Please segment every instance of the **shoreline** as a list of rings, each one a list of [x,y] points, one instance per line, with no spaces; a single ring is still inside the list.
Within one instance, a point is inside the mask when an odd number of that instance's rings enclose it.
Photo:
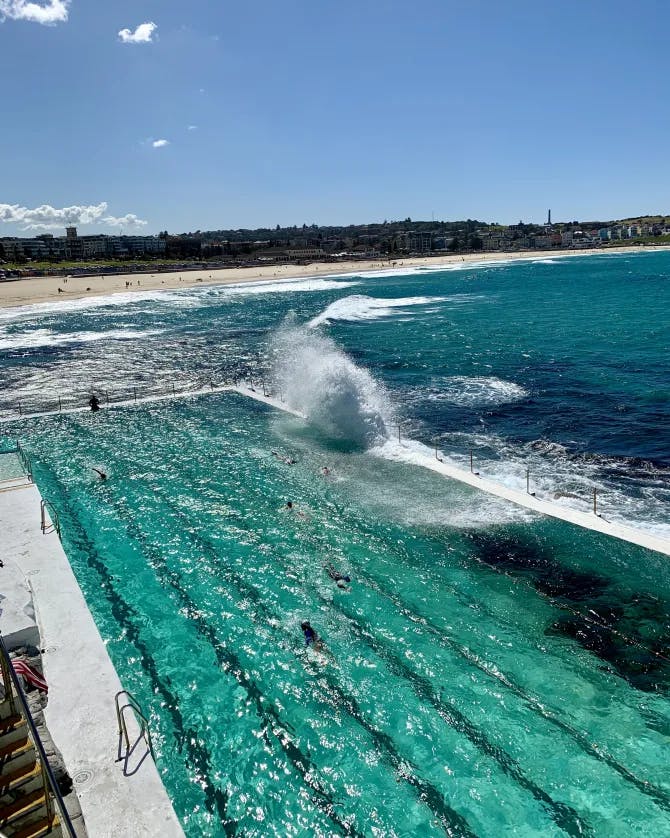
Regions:
[[[417,268],[438,268],[459,264],[479,265],[489,263],[511,262],[612,254],[627,254],[644,252],[669,251],[670,246],[632,246],[613,249],[592,248],[572,251],[538,250],[507,253],[494,251],[459,255],[453,254],[437,257],[411,257],[389,261],[371,260],[334,263],[317,262],[306,265],[279,265],[181,271],[171,271],[153,274],[138,273],[64,277],[60,276],[36,277],[0,281],[0,308],[18,307],[42,303],[53,303],[92,298],[114,294],[194,288],[198,286],[226,285],[256,282],[290,280],[323,276],[344,276],[353,274]]]

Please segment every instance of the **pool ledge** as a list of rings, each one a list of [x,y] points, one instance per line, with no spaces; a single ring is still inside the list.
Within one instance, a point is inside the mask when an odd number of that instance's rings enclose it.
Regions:
[[[44,672],[49,688],[49,699],[45,712],[46,724],[73,780],[89,836],[96,838],[160,835],[169,838],[183,838],[184,834],[153,760],[148,756],[133,776],[124,776],[121,762],[117,762],[118,736],[114,697],[122,686],[56,533],[42,534],[40,524],[40,493],[34,485],[20,490],[0,493],[0,524],[3,534],[4,556],[20,568],[31,589],[40,639]]]

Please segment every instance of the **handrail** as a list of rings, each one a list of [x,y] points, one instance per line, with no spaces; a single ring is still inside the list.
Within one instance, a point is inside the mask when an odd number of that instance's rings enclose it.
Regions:
[[[68,813],[61,793],[46,754],[45,750],[28,705],[27,700],[19,679],[14,670],[2,635],[0,635],[0,657],[4,663],[2,670],[4,679],[6,670],[9,677],[9,683],[5,681],[6,690],[12,694],[12,685],[21,706],[21,714],[27,723],[31,738],[37,750],[42,770],[47,812],[50,819],[52,815],[52,802],[49,796],[49,790],[56,802],[61,821],[61,826],[65,826],[68,835],[72,838],[76,838],[76,833]]]
[[[43,534],[47,534],[55,530],[60,538],[61,536],[61,530],[59,517],[57,511],[51,502],[43,498],[40,503],[41,530]],[[47,521],[47,512],[49,513],[49,517],[51,521],[50,525]]]
[[[22,464],[26,472],[28,478],[30,482],[33,482],[32,466],[29,458],[22,447],[19,441],[17,439],[16,446],[16,450]]]
[[[148,721],[138,702],[129,691],[122,689],[114,696],[118,728],[119,744],[117,762],[124,760],[124,772],[126,771],[129,759],[132,752],[125,716],[126,709],[130,708],[139,722],[140,732],[140,737],[144,739],[153,760],[155,760],[155,754]],[[125,743],[125,757],[121,753],[122,738]],[[121,695],[126,697],[125,703],[121,705]]]

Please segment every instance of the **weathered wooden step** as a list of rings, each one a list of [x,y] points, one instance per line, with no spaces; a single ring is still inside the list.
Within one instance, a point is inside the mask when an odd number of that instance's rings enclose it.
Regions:
[[[32,823],[25,827],[7,834],[7,838],[41,838],[41,836],[48,835],[52,838],[61,838],[62,832],[60,825],[60,821],[57,815],[53,815],[50,819],[46,817]]]
[[[41,783],[42,777],[41,766],[35,762],[22,766],[11,772],[6,773],[0,776],[0,798],[13,790],[29,785],[33,780],[37,780]]]
[[[17,740],[26,738],[26,721],[21,715],[14,715],[0,719],[0,747],[4,747]]]
[[[13,802],[5,805],[0,805],[0,827],[3,828],[10,824],[18,821],[34,812],[46,804],[46,796],[42,787],[40,789],[27,795],[23,795]]]

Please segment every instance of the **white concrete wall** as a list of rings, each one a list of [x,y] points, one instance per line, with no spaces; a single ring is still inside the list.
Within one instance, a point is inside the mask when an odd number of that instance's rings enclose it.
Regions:
[[[74,782],[90,838],[133,838],[148,837],[183,838],[183,832],[151,756],[146,759],[137,773],[129,777],[124,776],[121,763],[116,763],[118,740],[114,696],[122,687],[56,533],[42,534],[40,526],[40,494],[35,486],[0,493],[0,527],[3,534],[3,554],[20,569],[32,590],[43,655],[44,674],[49,686],[49,699],[45,712],[47,726]]]

